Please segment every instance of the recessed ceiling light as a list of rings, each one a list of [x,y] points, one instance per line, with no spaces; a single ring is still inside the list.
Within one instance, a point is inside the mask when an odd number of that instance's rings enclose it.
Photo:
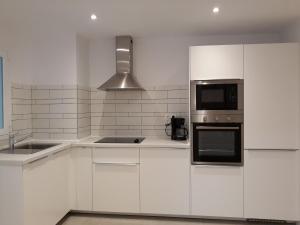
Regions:
[[[97,20],[97,16],[95,14],[91,14],[91,20]]]
[[[212,11],[213,11],[214,14],[218,14],[220,10],[219,7],[214,7]]]

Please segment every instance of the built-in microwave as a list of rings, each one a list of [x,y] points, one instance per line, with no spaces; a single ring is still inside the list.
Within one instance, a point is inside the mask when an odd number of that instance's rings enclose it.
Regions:
[[[244,103],[243,98],[244,88],[244,84],[243,80],[239,79],[225,79],[223,80],[209,80],[191,81],[191,109],[192,121],[194,116],[206,114],[216,114],[222,115],[227,114],[236,115],[243,114],[243,105]]]

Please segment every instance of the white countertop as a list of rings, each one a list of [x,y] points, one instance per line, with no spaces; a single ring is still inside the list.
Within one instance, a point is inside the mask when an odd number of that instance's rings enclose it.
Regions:
[[[187,141],[176,141],[169,139],[162,139],[150,137],[146,137],[142,142],[138,144],[128,143],[94,143],[94,142],[99,140],[103,137],[96,136],[92,136],[83,139],[73,144],[74,146],[83,147],[100,147],[98,148],[104,147],[108,148],[111,147],[115,148],[116,147],[124,147],[145,148],[157,147],[166,148],[181,148],[185,149],[190,148],[190,143]]]
[[[20,145],[28,143],[60,143],[62,144],[47,149],[33,154],[4,154],[0,152],[0,165],[10,165],[21,166],[47,156],[49,156],[55,153],[69,149],[71,147],[80,147],[103,148],[116,148],[120,147],[133,148],[152,148],[150,147],[156,148],[160,147],[161,148],[174,148],[189,149],[191,144],[187,141],[174,141],[169,139],[149,138],[146,137],[142,143],[136,144],[112,143],[93,143],[102,138],[98,136],[91,136],[89,137],[78,140],[66,141],[68,140],[38,140],[32,139],[18,143],[17,145]]]

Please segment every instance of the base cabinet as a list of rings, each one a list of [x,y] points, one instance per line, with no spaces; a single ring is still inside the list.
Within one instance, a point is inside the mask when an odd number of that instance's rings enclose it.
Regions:
[[[140,195],[141,209],[141,213],[179,215],[189,215],[189,179],[190,157],[190,149],[160,148],[142,148],[140,152],[140,175],[141,179],[140,186],[141,195]]]
[[[27,164],[23,171],[24,202],[24,225],[51,225],[55,224],[69,212],[69,197],[68,193],[69,187],[68,179],[69,155],[68,151],[64,151],[37,161]]]
[[[292,221],[299,220],[299,183],[298,185],[299,177],[299,155],[298,151],[276,150],[245,150],[245,217],[248,218],[271,219],[282,220],[290,220]]]
[[[115,148],[110,148],[106,149],[95,149],[93,153],[93,211],[104,212],[140,213],[139,212],[139,149]]]
[[[75,208],[72,208],[76,210],[87,211],[92,211],[92,149],[90,148],[74,148],[72,151],[72,158],[73,166],[74,180],[73,184],[75,188],[75,203],[73,207]]]
[[[243,167],[220,166],[195,165],[191,167],[191,215],[197,216],[226,217],[243,218]]]

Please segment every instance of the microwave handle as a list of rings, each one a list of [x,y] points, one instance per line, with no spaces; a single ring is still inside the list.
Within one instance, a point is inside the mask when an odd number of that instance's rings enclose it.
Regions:
[[[196,126],[197,131],[198,130],[202,129],[211,130],[238,130],[241,128],[239,127],[224,127],[208,126]]]

